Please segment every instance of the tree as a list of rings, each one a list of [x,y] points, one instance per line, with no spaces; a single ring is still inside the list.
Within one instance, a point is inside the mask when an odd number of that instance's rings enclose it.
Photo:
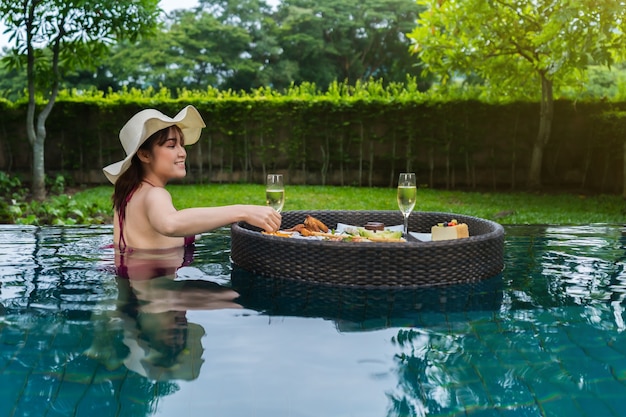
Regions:
[[[372,78],[382,79],[388,82],[405,82],[407,75],[419,76],[419,71],[408,50],[410,42],[406,35],[412,28],[421,8],[411,0],[285,0],[279,5],[276,15],[280,32],[279,42],[283,50],[282,60],[288,60],[298,65],[299,69],[298,78],[294,79],[295,84],[306,81],[325,87],[334,81],[347,81],[352,84]]]
[[[264,38],[270,29],[265,27],[270,22],[270,8],[261,0],[201,0],[197,8],[186,10],[175,10],[168,16],[158,37],[143,40],[130,48],[125,44],[121,43],[112,48],[112,53],[99,71],[110,74],[108,84],[141,88],[165,86],[171,90],[184,89],[205,90],[208,86],[224,89],[247,90],[269,84],[259,75],[266,63],[269,48],[277,48]]]
[[[199,0],[200,7],[213,15],[226,27],[230,26],[249,34],[250,40],[244,51],[240,54],[241,62],[231,71],[231,75],[222,82],[222,88],[237,90],[249,90],[265,86],[276,86],[276,80],[284,78],[284,72],[290,70],[280,65],[281,49],[277,41],[276,35],[277,25],[273,16],[273,9],[265,0]]]
[[[411,0],[317,0],[287,0],[273,9],[263,0],[199,0],[199,6],[191,10],[176,10],[167,18],[158,38],[147,39],[136,44],[131,48],[124,44],[117,44],[94,78],[103,86],[158,87],[162,85],[172,90],[183,88],[204,90],[208,86],[217,88],[249,91],[261,87],[270,87],[279,91],[304,82],[313,83],[324,89],[333,82],[347,80],[352,84],[372,78],[393,82],[405,82],[408,74],[418,78],[420,71],[408,49],[410,42],[406,35],[413,27],[420,8]]]
[[[135,40],[140,36],[153,33],[160,11],[157,0],[140,0],[128,1],[106,0],[3,0],[0,4],[0,14],[7,28],[5,33],[10,34],[9,40],[13,45],[2,60],[9,68],[26,70],[28,101],[26,126],[27,136],[33,151],[32,184],[33,197],[41,201],[46,197],[44,149],[46,134],[46,121],[54,106],[62,79],[72,70],[93,67],[106,53],[109,45],[118,40],[125,39]],[[38,106],[42,101],[43,105],[37,115]]]
[[[538,133],[534,142],[528,177],[528,187],[535,188],[541,187],[541,169],[544,149],[550,138],[554,107],[553,102],[554,92],[592,64],[612,65],[616,54],[623,50],[626,2],[622,0],[564,0],[417,0],[428,9],[420,15],[417,26],[408,36],[414,41],[413,50],[432,72],[440,75],[444,83],[454,75],[474,72],[485,80],[492,92],[513,97],[531,92],[540,98],[540,112]]]
[[[250,39],[246,32],[238,28],[223,25],[211,15],[205,12],[181,11],[177,15],[177,21],[166,31],[161,32],[158,38],[145,39],[130,48],[127,42],[120,43],[113,48],[114,53],[106,60],[106,64],[115,78],[118,84],[141,88],[165,86],[172,90],[185,88],[202,90],[209,86],[219,87],[222,80],[227,78],[241,66],[242,62],[240,55],[246,49]]]

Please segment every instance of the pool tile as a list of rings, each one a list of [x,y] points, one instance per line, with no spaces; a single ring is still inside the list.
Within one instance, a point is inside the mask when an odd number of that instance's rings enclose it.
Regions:
[[[566,417],[598,417],[602,414],[586,414],[582,408],[571,398],[564,394],[555,394],[554,396],[545,398],[539,401],[539,405],[542,416]]]
[[[608,404],[594,396],[582,396],[575,399],[576,402],[583,412],[580,415],[592,417],[607,416],[616,416],[623,415],[624,408],[624,404],[619,405],[619,408],[613,408],[613,403],[610,407]]]

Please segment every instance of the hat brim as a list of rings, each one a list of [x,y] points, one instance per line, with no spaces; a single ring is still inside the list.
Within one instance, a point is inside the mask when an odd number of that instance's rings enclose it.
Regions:
[[[133,157],[141,145],[153,134],[161,130],[169,127],[175,125],[179,127],[183,134],[185,145],[191,145],[195,143],[199,140],[202,129],[206,126],[201,116],[195,107],[188,105],[175,116],[171,118],[154,109],[148,109],[141,112],[136,115],[124,126],[120,132],[120,139],[123,143],[123,136],[126,131],[136,128],[139,123],[142,127],[140,137],[135,139],[133,148],[128,150],[127,156],[122,160],[104,167],[103,172],[109,181],[114,184],[120,176],[130,167]]]

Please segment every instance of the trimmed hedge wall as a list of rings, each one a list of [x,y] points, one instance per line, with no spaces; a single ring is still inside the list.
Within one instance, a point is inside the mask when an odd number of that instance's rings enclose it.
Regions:
[[[267,171],[285,172],[287,183],[394,187],[399,172],[415,171],[420,184],[434,188],[507,190],[524,188],[532,146],[538,127],[539,103],[491,104],[474,100],[441,101],[401,95],[301,94],[285,96],[271,94],[183,96],[173,100],[170,96],[76,97],[68,95],[59,98],[47,123],[46,168],[48,175],[62,173],[78,184],[106,183],[101,167],[124,158],[117,134],[124,123],[139,109],[154,107],[172,116],[188,103],[196,106],[207,124],[199,143],[188,149],[188,182],[262,182]],[[545,186],[592,192],[622,193],[624,130],[620,123],[612,123],[603,116],[608,110],[625,107],[617,103],[557,101],[551,139],[544,153],[542,178]],[[0,170],[19,175],[28,181],[32,157],[25,130],[26,104],[0,101]]]

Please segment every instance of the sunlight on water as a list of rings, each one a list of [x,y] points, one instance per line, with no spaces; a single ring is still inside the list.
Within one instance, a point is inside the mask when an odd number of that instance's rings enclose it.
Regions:
[[[260,277],[231,266],[229,256],[230,236],[227,228],[202,236],[191,253],[172,255],[163,253],[126,264],[128,275],[156,270],[157,278],[140,280],[116,277],[110,227],[54,227],[0,226],[0,415],[92,416],[299,416],[460,416],[464,415],[567,416],[621,415],[626,375],[625,297],[626,293],[626,230],[621,226],[593,225],[585,226],[506,226],[505,269],[501,275],[473,284],[411,290],[374,290],[342,289]]]

